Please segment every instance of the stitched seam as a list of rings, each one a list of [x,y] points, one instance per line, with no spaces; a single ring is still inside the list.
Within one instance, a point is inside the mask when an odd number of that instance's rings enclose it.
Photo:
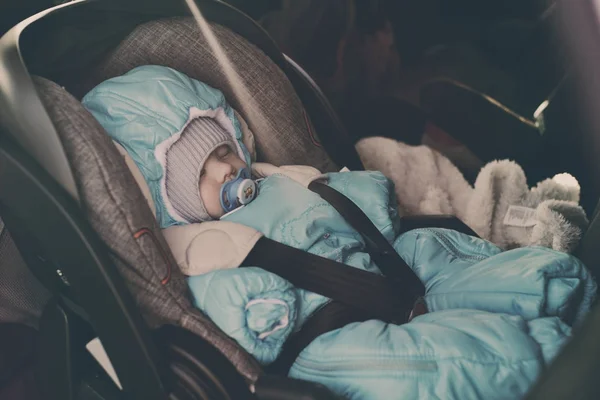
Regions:
[[[441,246],[455,257],[464,261],[468,260],[480,262],[489,258],[494,255],[483,254],[475,252],[471,252],[469,255],[466,251],[462,253],[458,251],[452,239],[445,237],[450,244],[450,246],[442,239],[437,235],[444,235],[440,233],[436,233],[434,229],[430,228],[419,228],[406,233],[409,233],[414,235],[423,234],[428,234],[427,236],[436,240]]]
[[[307,128],[309,135],[310,138],[314,145],[320,148],[322,148],[322,146],[320,142],[315,138],[314,133],[311,126],[305,109],[303,109],[303,115]]]
[[[330,205],[328,203],[320,202],[310,207],[297,217],[293,220],[282,224],[280,229],[279,229],[281,237],[287,237],[294,241],[297,246],[303,243],[296,239],[293,233],[293,229],[287,229],[290,225],[305,217],[314,210],[318,208],[322,208]]]
[[[157,247],[161,257],[167,265],[167,273],[165,277],[161,281],[161,285],[166,285],[170,280],[172,272],[172,266],[170,261],[169,261],[165,252],[152,231],[148,228],[142,228],[133,235],[136,240],[139,239],[145,235],[149,236],[156,247]]]

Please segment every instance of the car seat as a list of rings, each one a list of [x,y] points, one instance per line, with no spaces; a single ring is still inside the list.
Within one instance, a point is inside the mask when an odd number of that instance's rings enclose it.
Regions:
[[[211,1],[198,2],[206,18],[216,23],[213,30],[253,94],[266,123],[258,129],[232,90],[197,27],[182,4],[178,6],[167,2],[75,2],[43,12],[9,32],[2,40],[3,55],[2,98],[2,139],[6,145],[2,171],[21,181],[9,197],[2,200],[2,216],[28,266],[56,297],[45,309],[40,322],[40,390],[50,398],[68,399],[94,392],[103,393],[105,398],[118,395],[115,386],[96,376],[104,376],[82,349],[97,334],[107,351],[127,398],[164,398],[167,393],[177,393],[174,398],[249,398],[249,384],[256,381],[261,369],[254,360],[191,305],[185,281],[177,269],[149,209],[144,204],[142,196],[115,149],[92,116],[84,110],[77,98],[103,80],[123,73],[140,64],[166,64],[221,89],[257,133],[255,137],[259,158],[274,163],[306,163],[328,172],[339,168],[325,151],[314,132],[334,131],[339,126],[320,92],[291,60],[286,60],[262,30],[248,18],[223,3]],[[163,344],[176,338],[192,342],[193,349],[176,349],[183,364],[176,368],[189,385],[169,382],[162,351],[146,326],[154,328],[165,325],[180,326],[187,330],[163,329],[160,334]],[[357,166],[358,156],[352,161],[339,140],[330,154],[340,154],[340,165]],[[192,352],[202,352],[211,365],[193,362]],[[291,82],[301,87],[298,92],[308,106],[305,110]],[[310,393],[324,390],[316,385],[308,385]],[[287,391],[293,394],[293,382],[286,382]],[[22,177],[25,170],[36,176],[32,179]],[[198,372],[208,379],[191,379]],[[23,197],[37,204],[16,200]],[[40,39],[49,47],[39,47]],[[75,266],[86,265],[85,272]]]
[[[140,208],[140,192],[108,137],[92,116],[84,110],[78,99],[96,84],[143,64],[165,64],[221,89],[253,128],[259,160],[280,164],[309,164],[323,171],[336,171],[343,165],[361,169],[360,161],[326,100],[312,81],[292,60],[281,55],[265,33],[251,20],[222,2],[200,1],[203,14],[213,22],[213,31],[239,73],[242,82],[253,94],[253,108],[230,85],[210,46],[185,8],[163,2],[122,4],[115,1],[75,2],[43,12],[11,30],[2,40],[4,70],[9,71],[2,83],[2,122],[5,144],[7,186],[19,179],[20,184],[2,192],[7,194],[0,212],[28,266],[54,295],[41,316],[39,370],[41,391],[53,398],[84,398],[100,392],[105,399],[120,395],[84,349],[96,335],[100,337],[117,372],[116,382],[132,398],[161,398],[168,392],[185,399],[184,390],[194,394],[193,398],[244,398],[250,396],[249,385],[263,398],[280,398],[281,394],[329,398],[322,387],[304,382],[273,380],[261,373],[258,363],[191,305],[187,288],[147,206]],[[155,347],[155,336],[164,344],[174,340],[192,343],[193,349]],[[201,351],[211,366],[193,360],[192,353]],[[169,381],[168,366],[187,383]],[[183,364],[176,366],[172,360],[165,366],[164,358],[178,357]],[[155,335],[149,334],[146,324],[153,328],[166,326]],[[38,47],[42,36],[47,47]],[[85,264],[85,270],[70,269]],[[106,315],[97,320],[96,312]],[[205,378],[191,377],[203,373]]]
[[[45,397],[55,399],[330,399],[334,396],[321,386],[264,373],[254,359],[192,306],[187,286],[134,179],[102,128],[78,101],[84,93],[103,80],[121,74],[138,65],[153,63],[171,66],[222,90],[254,129],[259,158],[266,162],[308,164],[329,172],[345,165],[355,170],[361,165],[327,102],[312,81],[293,61],[279,53],[266,34],[251,20],[220,1],[196,1],[245,84],[255,93],[258,106],[268,122],[256,129],[252,117],[231,88],[203,36],[183,5],[165,1],[79,1],[40,13],[12,29],[0,41],[0,209],[0,213],[28,267],[52,294],[40,319],[38,380]],[[116,384],[84,349],[93,338],[99,337],[116,373]]]

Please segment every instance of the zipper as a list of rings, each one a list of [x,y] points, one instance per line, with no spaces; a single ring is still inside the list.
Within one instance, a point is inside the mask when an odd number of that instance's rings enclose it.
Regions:
[[[359,371],[363,372],[367,370],[388,371],[396,372],[397,371],[413,371],[434,372],[438,370],[437,362],[433,361],[413,360],[400,360],[396,359],[378,360],[372,360],[336,361],[329,362],[325,361],[311,361],[300,355],[295,362],[297,366],[320,373],[347,371],[350,372],[355,371]]]
[[[457,257],[460,258],[475,261],[481,261],[488,258],[488,255],[476,254],[470,254],[460,250],[458,248],[447,236],[436,230],[429,228],[420,228],[415,231],[421,231],[428,232],[432,234],[441,241],[443,245]]]

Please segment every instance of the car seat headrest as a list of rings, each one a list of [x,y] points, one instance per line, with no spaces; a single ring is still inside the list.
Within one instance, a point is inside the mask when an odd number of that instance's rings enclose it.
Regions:
[[[77,83],[68,86],[69,91],[81,96],[105,80],[122,75],[135,68],[144,65],[160,65],[170,67],[222,91],[228,102],[243,118],[253,132],[256,145],[257,160],[278,165],[300,164],[309,165],[326,172],[339,169],[315,139],[312,125],[296,92],[284,73],[266,54],[243,38],[230,30],[217,24],[211,24],[214,34],[247,90],[252,96],[255,106],[249,109],[239,97],[224,71],[221,61],[216,58],[212,49],[191,16],[147,22],[138,26],[102,61]],[[261,123],[257,124],[257,117],[262,117]]]

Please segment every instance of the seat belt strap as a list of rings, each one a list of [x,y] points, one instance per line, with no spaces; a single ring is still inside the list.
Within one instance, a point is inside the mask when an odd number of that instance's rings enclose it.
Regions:
[[[262,236],[244,261],[242,266],[256,266],[273,273],[287,280],[295,286],[324,296],[369,314],[374,318],[388,322],[399,323],[406,322],[415,300],[411,295],[398,290],[393,281],[381,275],[356,268],[285,245]]]
[[[419,297],[424,295],[425,291],[424,285],[413,271],[401,257],[374,224],[354,202],[333,188],[319,181],[314,181],[309,184],[308,188],[319,195],[333,207],[337,210],[340,215],[358,232],[362,235],[366,245],[367,251],[384,276],[391,279],[394,283],[396,290],[412,296],[412,303]]]

